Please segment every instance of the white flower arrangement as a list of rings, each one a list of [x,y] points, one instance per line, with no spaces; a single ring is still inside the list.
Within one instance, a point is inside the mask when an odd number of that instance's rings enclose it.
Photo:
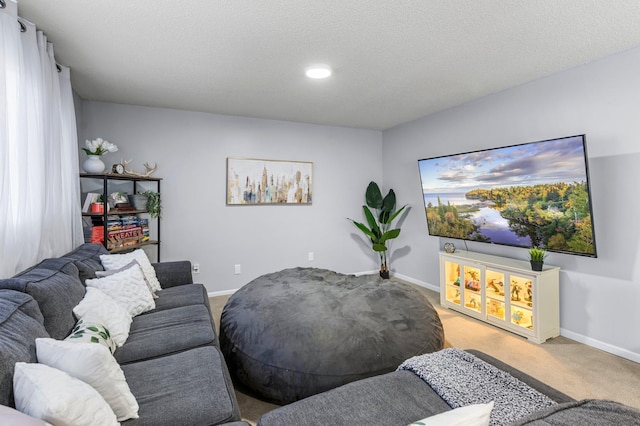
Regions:
[[[117,145],[114,144],[102,139],[101,137],[91,141],[87,139],[85,143],[87,148],[82,148],[86,153],[88,155],[95,155],[100,156],[108,152],[116,152],[118,149]]]

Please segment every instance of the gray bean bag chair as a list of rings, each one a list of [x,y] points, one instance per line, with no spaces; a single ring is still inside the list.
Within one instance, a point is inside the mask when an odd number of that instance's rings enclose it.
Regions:
[[[222,312],[220,328],[220,345],[236,384],[246,391],[271,402],[286,404],[360,379],[393,371],[408,357],[443,349],[444,335],[442,324],[436,311],[426,298],[411,286],[370,275],[364,276],[344,275],[329,270],[310,268],[293,268],[261,276],[240,289],[229,299]]]

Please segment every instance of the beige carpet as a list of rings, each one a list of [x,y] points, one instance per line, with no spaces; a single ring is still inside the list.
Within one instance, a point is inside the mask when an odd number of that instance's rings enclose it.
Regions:
[[[530,342],[524,338],[439,306],[439,293],[415,286],[428,298],[438,311],[444,326],[447,345],[464,349],[477,349],[495,357],[577,399],[592,398],[608,399],[624,403],[640,409],[640,364],[616,356],[563,337],[552,339],[540,345]],[[254,425],[262,413],[273,409],[278,406],[255,399],[240,392],[236,392],[243,418]],[[210,298],[214,318],[219,325],[220,314],[228,296]]]

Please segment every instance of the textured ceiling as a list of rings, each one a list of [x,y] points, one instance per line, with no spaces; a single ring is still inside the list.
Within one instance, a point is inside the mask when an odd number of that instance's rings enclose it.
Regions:
[[[636,0],[317,0],[136,0],[132,1],[76,0],[18,0],[19,14],[41,28],[54,44],[57,61],[72,68],[72,85],[83,99],[362,128],[383,129],[492,93],[640,45],[640,2]],[[328,63],[335,69],[332,78],[313,81],[304,76],[304,69],[312,63]]]

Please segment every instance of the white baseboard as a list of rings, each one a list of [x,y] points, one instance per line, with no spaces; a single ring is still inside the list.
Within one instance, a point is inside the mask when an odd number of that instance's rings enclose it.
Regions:
[[[436,285],[421,281],[405,275],[401,274],[394,273],[393,276],[416,285],[420,286],[439,293],[440,289],[439,285]]]
[[[369,271],[355,272],[351,274],[354,275],[358,276],[365,275],[375,274],[379,273],[379,270],[371,270]]]
[[[565,329],[561,328],[560,333],[562,336],[578,342],[601,350],[623,358],[628,359],[637,363],[640,363],[640,354],[591,338]]]
[[[208,296],[209,298],[213,297],[230,295],[234,294],[238,289],[232,289],[228,290],[218,291],[212,292],[208,292]]]

